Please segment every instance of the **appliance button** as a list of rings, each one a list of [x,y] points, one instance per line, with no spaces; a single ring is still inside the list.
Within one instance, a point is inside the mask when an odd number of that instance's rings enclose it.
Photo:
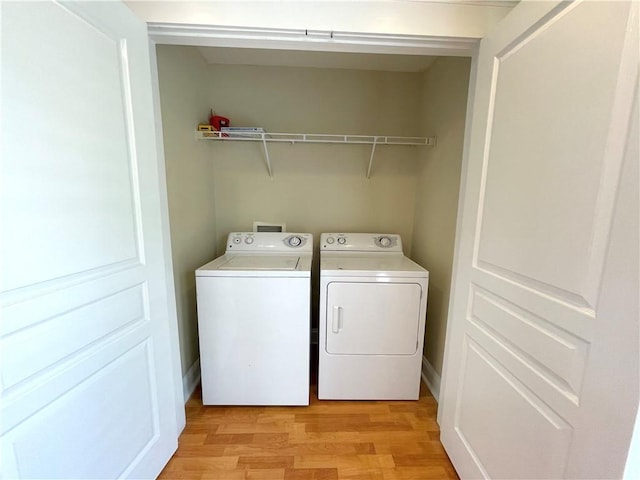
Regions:
[[[241,243],[241,237],[234,237],[233,241],[236,245],[237,244]]]
[[[302,243],[302,238],[294,235],[295,236],[291,236],[288,240],[288,245],[292,247],[297,247],[301,245]]]

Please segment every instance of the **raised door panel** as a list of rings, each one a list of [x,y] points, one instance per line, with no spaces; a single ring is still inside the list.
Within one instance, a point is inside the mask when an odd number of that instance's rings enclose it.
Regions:
[[[39,18],[9,11],[3,22],[3,112],[3,158],[9,160],[3,165],[2,186],[4,199],[2,212],[3,246],[7,251],[29,251],[30,255],[8,255],[3,259],[2,280],[5,291],[99,268],[113,267],[124,262],[137,263],[141,261],[141,241],[139,228],[140,202],[135,190],[137,170],[127,46],[116,33],[90,22],[64,7],[43,3],[38,6]],[[66,35],[52,35],[45,39],[38,34],[37,25],[48,22],[57,25]]]
[[[22,425],[13,441],[15,458],[19,465],[21,478],[116,478],[126,473],[127,467],[136,462],[159,434],[159,419],[150,384],[152,373],[147,370],[152,362],[149,342],[142,342],[132,348],[114,362],[61,396]],[[104,458],[105,452],[109,452],[109,458]]]
[[[464,376],[460,393],[456,423],[461,437],[469,449],[476,455],[482,466],[481,470],[484,478],[518,479],[529,478],[533,471],[537,479],[561,479],[571,439],[571,427],[555,412],[478,344],[469,339],[465,345],[463,360]],[[504,421],[503,412],[510,412],[509,421]],[[547,454],[550,449],[553,455]]]
[[[630,5],[621,2],[609,7],[601,2],[585,2],[569,7],[546,18],[495,55],[485,158],[483,186],[478,214],[476,266],[579,307],[593,309],[613,206],[611,199],[617,185],[617,178],[606,174],[603,161],[611,118],[611,110],[625,32],[620,26],[625,24]],[[582,50],[589,55],[572,55]]]
[[[411,355],[415,354],[418,346],[418,330],[420,318],[420,303],[422,291],[420,284],[400,283],[352,283],[332,282],[327,285],[326,351],[331,354],[368,355],[375,354]]]

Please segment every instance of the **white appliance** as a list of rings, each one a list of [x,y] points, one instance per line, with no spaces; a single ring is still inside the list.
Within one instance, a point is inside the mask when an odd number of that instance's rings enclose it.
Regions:
[[[318,399],[363,400],[367,399],[414,400],[419,398],[424,331],[425,327],[428,280],[428,271],[404,256],[400,235],[351,233],[347,234],[326,233],[321,235],[318,391]]]
[[[310,278],[313,242],[312,234],[300,233],[247,232],[229,234],[225,254],[196,270],[196,282],[203,404],[208,405],[309,405]]]

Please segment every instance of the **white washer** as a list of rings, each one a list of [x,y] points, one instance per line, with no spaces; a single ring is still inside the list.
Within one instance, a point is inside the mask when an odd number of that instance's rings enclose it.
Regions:
[[[196,283],[203,404],[208,405],[309,405],[310,287],[313,242],[311,234],[248,232],[229,234],[225,254],[196,270]]]
[[[400,235],[351,233],[347,234],[326,233],[321,235],[318,394],[318,399],[369,400],[373,399],[400,400],[415,400],[419,398],[428,280],[429,272],[403,255]]]

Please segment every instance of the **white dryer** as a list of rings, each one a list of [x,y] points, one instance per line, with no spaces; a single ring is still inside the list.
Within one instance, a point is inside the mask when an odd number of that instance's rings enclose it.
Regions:
[[[229,234],[224,255],[196,270],[196,283],[203,404],[208,405],[309,405],[310,297],[310,285],[313,242],[311,234],[248,232]]]
[[[373,399],[400,400],[417,400],[419,395],[429,272],[403,255],[400,235],[351,233],[347,234],[326,233],[321,235],[318,388],[318,399],[369,400]]]

